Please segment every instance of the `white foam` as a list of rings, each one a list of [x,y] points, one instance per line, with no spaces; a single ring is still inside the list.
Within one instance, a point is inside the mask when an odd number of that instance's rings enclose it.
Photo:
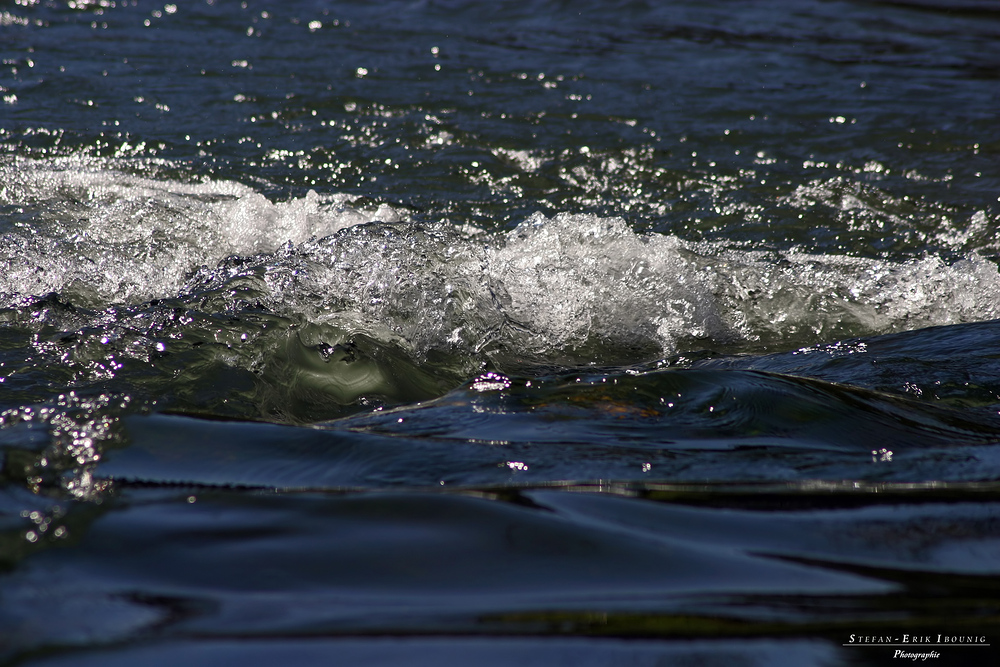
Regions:
[[[510,232],[492,254],[491,273],[510,297],[509,315],[538,335],[537,347],[571,348],[602,340],[632,347],[654,343],[665,350],[673,350],[680,338],[732,339],[736,334],[713,296],[713,276],[709,268],[700,266],[696,256],[677,237],[658,235],[640,236],[631,231],[623,220],[584,215],[559,215],[551,220],[536,214]]]
[[[349,206],[343,197],[315,194],[276,204],[244,184],[225,181],[186,183],[131,175],[81,160],[46,163],[17,160],[0,166],[0,204],[26,208],[0,239],[0,292],[39,295],[54,291],[97,305],[213,291],[223,308],[236,290],[223,289],[231,280],[251,280],[269,307],[312,323],[395,343],[419,357],[436,350],[480,355],[494,350],[535,360],[568,355],[582,359],[618,354],[646,356],[731,343],[791,345],[1000,317],[1000,277],[996,265],[973,253],[952,264],[935,255],[899,262],[843,256],[733,249],[721,244],[691,243],[670,235],[634,233],[624,220],[586,214],[532,215],[511,232],[500,233],[444,224],[420,228],[389,207],[367,212]],[[245,259],[215,271],[216,262],[234,254]],[[385,224],[360,225],[377,219]]]
[[[935,255],[899,263],[882,260],[796,252],[770,253],[728,249],[720,244],[691,244],[671,236],[634,234],[622,220],[583,215],[561,215],[551,220],[536,215],[511,232],[493,255],[492,271],[510,297],[509,315],[537,332],[544,332],[545,345],[571,348],[596,337],[621,346],[655,341],[666,354],[694,345],[761,341],[775,343],[865,335],[1000,317],[1000,277],[996,265],[975,254],[950,265]]]
[[[502,159],[515,166],[521,171],[528,173],[532,173],[536,172],[545,164],[549,161],[549,158],[543,155],[540,151],[518,150],[498,147],[492,150],[493,154]]]
[[[288,242],[299,244],[313,237],[324,237],[348,226],[378,219],[399,219],[398,213],[385,207],[373,213],[351,208],[343,197],[324,198],[311,191],[303,197],[275,204],[245,184],[229,181],[183,182],[145,178],[109,168],[103,163],[78,157],[42,162],[19,159],[0,165],[0,205],[18,206],[36,213],[30,221],[6,233],[0,246],[0,292],[30,294],[67,291],[98,301],[131,302],[176,293],[185,274],[202,264],[212,265],[228,255],[249,255],[269,251]]]
[[[549,218],[536,214],[507,234],[471,234],[446,225],[426,230],[405,226],[346,232],[301,249],[306,257],[293,260],[299,278],[295,286],[281,291],[284,306],[312,319],[391,340],[421,355],[432,349],[474,351],[497,348],[527,358],[575,355],[582,359],[606,351],[671,354],[679,350],[733,343],[789,345],[1000,317],[1000,277],[994,264],[974,254],[951,265],[934,256],[899,263],[854,257],[733,250],[718,244],[692,244],[672,236],[634,233],[622,219],[564,214]]]
[[[795,252],[769,254],[725,251],[719,254],[719,298],[722,308],[744,319],[743,330],[748,339],[783,340],[800,340],[811,336],[825,340],[996,318],[1000,315],[1000,277],[994,264],[974,254],[950,265],[939,257],[930,256],[901,263],[836,255],[817,255]]]

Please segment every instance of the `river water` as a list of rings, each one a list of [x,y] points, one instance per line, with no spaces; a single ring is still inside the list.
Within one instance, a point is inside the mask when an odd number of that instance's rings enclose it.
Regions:
[[[1000,11],[994,1],[557,1],[388,0],[384,2],[256,1],[16,0],[0,6],[0,662],[21,665],[417,664],[424,665],[892,665],[926,653],[931,664],[989,664],[1000,636],[1000,124]]]

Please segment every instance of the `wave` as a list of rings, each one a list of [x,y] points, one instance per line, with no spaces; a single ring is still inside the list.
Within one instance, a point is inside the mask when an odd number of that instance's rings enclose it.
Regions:
[[[261,308],[300,323],[299,338],[307,348],[330,347],[359,335],[397,347],[417,361],[453,354],[501,363],[629,363],[698,349],[763,350],[941,325],[994,319],[1000,316],[1000,277],[995,264],[973,253],[953,262],[932,254],[900,262],[851,256],[735,248],[716,242],[694,242],[671,235],[635,232],[625,220],[588,214],[532,215],[511,230],[486,230],[444,222],[418,223],[401,208],[354,206],[346,195],[308,195],[274,203],[248,185],[226,181],[183,182],[124,173],[101,163],[76,159],[60,161],[13,160],[1,166],[0,205],[13,212],[0,240],[0,288],[10,308],[53,291],[74,304],[97,309],[177,298],[202,312],[233,312]]]
[[[185,182],[144,177],[109,168],[103,161],[77,157],[43,161],[16,159],[0,166],[0,206],[11,209],[11,221],[0,238],[0,260],[5,274],[0,291],[21,294],[65,293],[90,305],[106,303],[134,303],[175,294],[192,268],[217,262],[230,255],[248,255],[272,250],[285,242],[297,243],[372,219],[391,219],[393,214],[387,207],[368,212],[345,205],[346,197],[321,197],[314,192],[287,202],[273,203],[247,185],[230,181]]]

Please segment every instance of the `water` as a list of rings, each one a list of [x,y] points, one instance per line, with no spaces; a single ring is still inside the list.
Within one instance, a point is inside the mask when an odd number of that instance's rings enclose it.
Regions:
[[[0,4],[0,662],[23,665],[358,663],[362,664],[897,664],[896,652],[938,652],[933,664],[985,664],[996,657],[1000,547],[1000,247],[998,93],[1000,14],[993,2],[433,2],[146,2],[142,0],[19,0]]]

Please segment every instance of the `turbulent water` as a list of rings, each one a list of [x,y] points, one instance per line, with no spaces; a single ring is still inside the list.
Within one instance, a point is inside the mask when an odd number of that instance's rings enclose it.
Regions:
[[[11,665],[253,664],[900,664],[989,664],[1000,636],[1000,275],[1000,11],[992,1],[530,2],[420,1],[338,2],[19,0],[0,5],[0,661]]]

